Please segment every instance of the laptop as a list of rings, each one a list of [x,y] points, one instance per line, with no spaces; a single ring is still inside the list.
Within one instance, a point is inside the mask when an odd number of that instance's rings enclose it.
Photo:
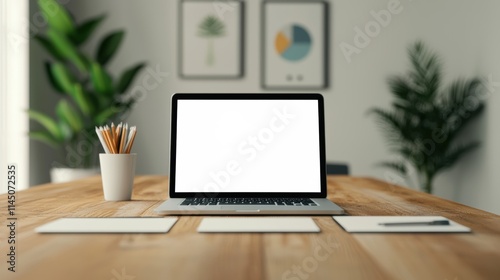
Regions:
[[[325,152],[324,111],[324,103],[322,94],[200,94],[176,93],[171,98],[171,133],[169,189],[169,198],[156,209],[156,213],[166,215],[330,215],[343,214],[344,210],[326,198],[327,194]]]

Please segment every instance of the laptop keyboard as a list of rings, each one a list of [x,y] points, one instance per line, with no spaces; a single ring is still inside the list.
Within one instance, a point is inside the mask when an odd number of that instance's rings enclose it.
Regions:
[[[287,206],[319,206],[309,198],[186,198],[180,205],[264,205]]]

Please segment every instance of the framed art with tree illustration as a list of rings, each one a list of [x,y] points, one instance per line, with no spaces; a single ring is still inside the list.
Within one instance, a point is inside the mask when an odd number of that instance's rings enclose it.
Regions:
[[[237,1],[216,1],[186,0],[180,2],[179,13],[179,56],[180,60],[179,65],[179,77],[186,78],[202,79],[207,78],[241,78],[243,75],[243,2]]]

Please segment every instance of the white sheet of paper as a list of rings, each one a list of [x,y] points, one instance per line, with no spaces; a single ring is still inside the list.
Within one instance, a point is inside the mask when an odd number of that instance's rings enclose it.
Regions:
[[[61,218],[43,225],[35,228],[35,231],[39,233],[167,233],[175,223],[177,221],[177,217],[123,217],[112,217],[108,218],[104,217],[102,218]]]
[[[227,218],[217,217],[204,218],[198,228],[198,232],[212,233],[219,232],[279,232],[320,232],[320,228],[315,223],[312,218],[304,217],[233,217]]]
[[[448,232],[452,233],[467,232],[471,232],[471,229],[446,218],[441,216],[333,216],[333,218],[345,231],[354,233],[373,232],[373,233],[380,232],[414,232],[412,233],[421,232],[425,232],[429,233],[434,232]],[[433,221],[436,220],[448,220],[451,225],[423,225],[401,226],[388,226],[380,225],[380,223],[411,222],[424,222]]]

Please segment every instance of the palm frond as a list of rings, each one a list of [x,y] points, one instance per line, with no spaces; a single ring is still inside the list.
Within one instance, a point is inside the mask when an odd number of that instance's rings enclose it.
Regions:
[[[382,109],[378,108],[374,108],[369,111],[370,114],[374,114],[377,122],[381,128],[385,131],[388,138],[397,139],[401,136],[400,132],[404,125],[401,122],[401,118],[394,113],[387,110]]]
[[[394,97],[399,101],[404,102],[411,102],[412,92],[413,90],[410,84],[410,82],[406,77],[398,76],[391,76],[387,81],[389,85],[389,88]]]
[[[483,89],[483,85],[479,79],[474,79],[468,80],[460,79],[453,82],[447,90],[448,94],[442,97],[440,104],[441,104],[441,110],[444,116],[449,142],[464,129],[467,125],[469,123],[483,112],[485,106],[480,97],[481,91]]]
[[[468,153],[476,149],[480,146],[479,142],[475,141],[464,145],[461,145],[450,148],[448,152],[438,161],[439,166],[437,166],[439,171],[449,168],[454,165],[457,161]]]
[[[414,84],[416,92],[424,98],[428,99],[429,101],[434,99],[437,94],[441,80],[441,64],[437,55],[431,52],[424,46],[423,42],[419,41],[408,49],[408,52],[413,69],[410,71],[409,76]]]
[[[215,16],[210,15],[206,17],[205,17],[199,25],[198,28],[198,34],[199,36],[208,37],[212,37],[223,36],[225,33],[225,27],[224,23]]]
[[[447,95],[442,96],[440,100],[440,104],[444,107],[442,108],[445,113],[451,114],[465,109],[466,102],[475,101],[480,101],[479,98],[480,91],[483,86],[481,80],[477,78],[468,80],[464,79],[458,79],[452,82],[450,86],[446,89]],[[470,100],[472,99],[478,99],[476,100]]]
[[[401,143],[405,143],[412,142],[416,137],[415,133],[415,129],[419,126],[418,122],[412,123],[412,117],[399,112],[390,111],[378,108],[373,108],[368,112],[375,115],[376,121],[379,126],[386,132],[385,135],[390,145],[396,147],[400,147]]]
[[[406,176],[407,174],[407,169],[405,164],[401,161],[396,161],[392,162],[388,161],[386,161],[378,164],[376,165],[383,167],[385,167],[393,170],[396,171],[402,175]]]

